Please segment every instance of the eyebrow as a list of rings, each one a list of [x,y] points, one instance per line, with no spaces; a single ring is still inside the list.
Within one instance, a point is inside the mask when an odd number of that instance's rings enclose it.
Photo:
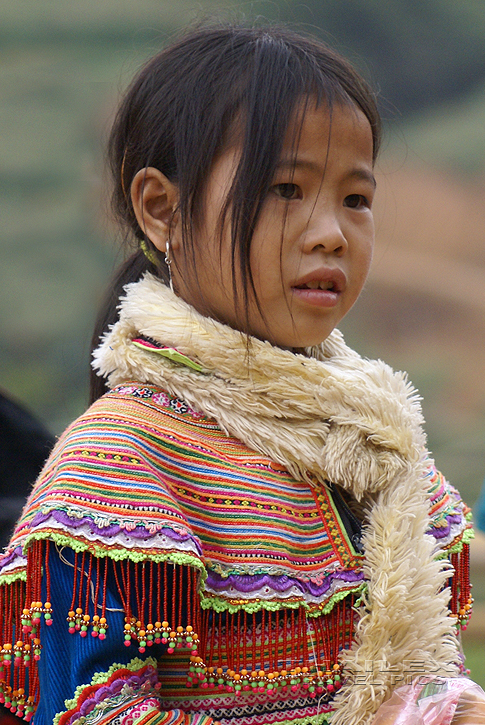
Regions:
[[[292,169],[303,168],[315,173],[323,175],[323,169],[319,164],[309,160],[301,159],[295,159],[297,160],[283,159],[278,162],[276,166],[276,170],[283,169]],[[346,176],[346,178],[362,180],[370,183],[375,188],[377,184],[375,176],[369,170],[362,168],[354,168]]]

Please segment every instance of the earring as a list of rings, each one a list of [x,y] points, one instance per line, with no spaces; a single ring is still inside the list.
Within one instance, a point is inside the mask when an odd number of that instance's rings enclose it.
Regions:
[[[174,292],[173,282],[172,277],[172,273],[171,266],[172,262],[170,256],[170,239],[167,239],[166,244],[165,258],[165,262],[167,266],[169,277],[169,285],[172,292]]]
[[[140,241],[140,247],[143,253],[148,260],[156,267],[158,266],[158,260],[155,253],[149,248],[147,243],[145,239]]]

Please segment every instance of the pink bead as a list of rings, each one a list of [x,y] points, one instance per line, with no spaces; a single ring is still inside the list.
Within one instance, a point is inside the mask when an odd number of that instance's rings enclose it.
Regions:
[[[87,635],[87,631],[84,630],[80,632],[80,636],[82,637],[86,637]]]
[[[52,619],[48,619],[44,621],[47,626],[51,626],[53,621]]]
[[[329,692],[333,692],[334,690],[335,689],[333,684],[328,684],[327,687],[327,691]]]
[[[298,686],[296,685],[292,685],[291,687],[291,691],[293,692],[297,692],[298,690]]]
[[[125,646],[129,647],[131,644],[130,640],[125,640],[124,643]]]
[[[99,634],[99,638],[100,640],[104,640],[106,637],[107,636],[103,633],[101,634]]]

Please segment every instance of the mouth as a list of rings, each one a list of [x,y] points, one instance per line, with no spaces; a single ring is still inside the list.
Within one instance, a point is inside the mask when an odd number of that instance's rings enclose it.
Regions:
[[[337,303],[341,295],[345,290],[347,282],[345,274],[338,268],[321,268],[311,272],[296,282],[292,287],[292,293],[296,298],[305,303],[320,307],[334,307]]]
[[[321,281],[315,280],[303,283],[294,287],[296,289],[303,289],[318,290],[331,291],[338,292],[336,282],[331,280],[327,281],[319,280]]]

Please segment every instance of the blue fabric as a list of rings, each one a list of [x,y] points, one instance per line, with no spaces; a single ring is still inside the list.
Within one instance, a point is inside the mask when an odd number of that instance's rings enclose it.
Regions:
[[[78,632],[70,635],[66,618],[71,606],[73,587],[73,571],[74,552],[66,547],[62,549],[62,557],[71,563],[71,567],[62,561],[54,544],[50,544],[49,565],[51,580],[51,599],[53,607],[53,624],[48,627],[42,621],[41,630],[42,651],[39,666],[41,697],[33,722],[37,725],[52,725],[53,718],[58,713],[66,710],[65,700],[73,698],[76,688],[80,685],[89,684],[95,672],[106,672],[113,663],[126,664],[136,657],[143,659],[150,657],[159,658],[165,648],[161,645],[153,645],[142,655],[134,644],[126,648],[123,643],[124,611],[110,611],[106,613],[109,626],[105,641],[92,637],[90,633],[83,639]],[[115,582],[108,578],[107,587],[107,607],[113,609],[121,609],[121,604]]]
[[[484,532],[485,532],[485,480],[482,489],[481,494],[477,503],[475,507],[474,514],[474,522],[477,528]]]

